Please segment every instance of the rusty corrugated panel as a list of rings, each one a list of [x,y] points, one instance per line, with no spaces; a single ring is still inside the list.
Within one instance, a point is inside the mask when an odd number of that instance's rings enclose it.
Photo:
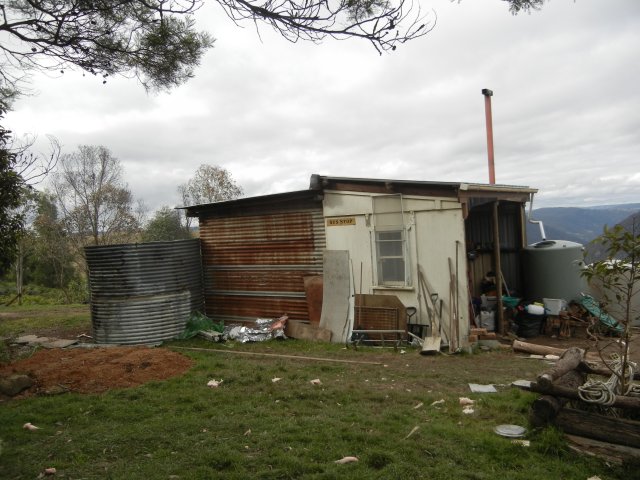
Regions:
[[[304,276],[322,275],[322,254],[326,244],[321,204],[318,202],[315,207],[301,210],[273,212],[273,206],[265,206],[266,213],[258,215],[206,216],[200,218],[200,232],[204,268],[206,313],[213,318],[227,320],[253,320],[257,318],[277,317],[285,313],[292,319],[308,320],[308,315],[304,287]],[[295,208],[294,204],[280,208]]]
[[[207,307],[207,315],[214,319],[227,321],[232,320],[252,321],[258,318],[276,318],[286,313],[290,318],[299,319],[308,317],[307,311],[306,300],[303,298],[287,298],[279,297],[274,295],[268,296],[259,291],[260,296],[230,295],[207,295],[205,299]]]
[[[303,279],[306,298],[307,308],[309,316],[309,320],[312,324],[319,325],[321,317],[324,287],[323,282],[323,277],[318,275],[314,276],[305,276]]]
[[[199,239],[185,241],[99,246],[85,248],[89,273],[89,283],[91,294],[91,311],[94,339],[99,343],[135,344],[140,343],[153,343],[174,338],[182,332],[191,313],[203,310],[203,289]]]

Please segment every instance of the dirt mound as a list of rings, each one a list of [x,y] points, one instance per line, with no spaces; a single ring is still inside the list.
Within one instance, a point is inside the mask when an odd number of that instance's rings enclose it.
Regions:
[[[164,348],[134,347],[110,347],[106,348],[83,348],[40,350],[29,358],[0,366],[0,378],[18,373],[27,374],[34,380],[34,386],[22,393],[18,397],[42,394],[50,394],[68,391],[82,393],[100,393],[111,389],[133,387],[150,381],[167,379],[184,373],[193,365],[193,361],[181,354]]]

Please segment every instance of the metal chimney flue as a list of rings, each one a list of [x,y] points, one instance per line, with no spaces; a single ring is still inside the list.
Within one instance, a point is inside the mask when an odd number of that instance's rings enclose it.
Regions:
[[[486,122],[487,144],[488,157],[489,175],[489,183],[493,185],[495,182],[494,152],[493,139],[492,114],[491,105],[491,98],[493,95],[493,91],[489,89],[482,89],[482,93],[485,98],[485,112]]]

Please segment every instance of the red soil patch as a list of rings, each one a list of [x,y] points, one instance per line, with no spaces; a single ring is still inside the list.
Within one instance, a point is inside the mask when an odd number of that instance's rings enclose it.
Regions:
[[[100,393],[111,389],[133,387],[151,381],[162,380],[183,374],[193,365],[193,361],[187,357],[176,352],[162,348],[134,347],[110,347],[108,348],[83,348],[40,350],[29,358],[0,366],[0,376],[8,376],[15,373],[26,374],[34,379],[35,385],[18,396],[21,397],[42,394],[60,393],[66,391],[82,393]]]

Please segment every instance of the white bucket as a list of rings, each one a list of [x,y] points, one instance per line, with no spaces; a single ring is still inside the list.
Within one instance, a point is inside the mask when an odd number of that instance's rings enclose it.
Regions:
[[[567,302],[563,299],[543,298],[544,307],[549,315],[559,315],[559,313],[567,308]]]
[[[527,306],[527,313],[531,314],[532,315],[544,315],[545,311],[545,310],[544,306],[532,304],[531,304]]]

